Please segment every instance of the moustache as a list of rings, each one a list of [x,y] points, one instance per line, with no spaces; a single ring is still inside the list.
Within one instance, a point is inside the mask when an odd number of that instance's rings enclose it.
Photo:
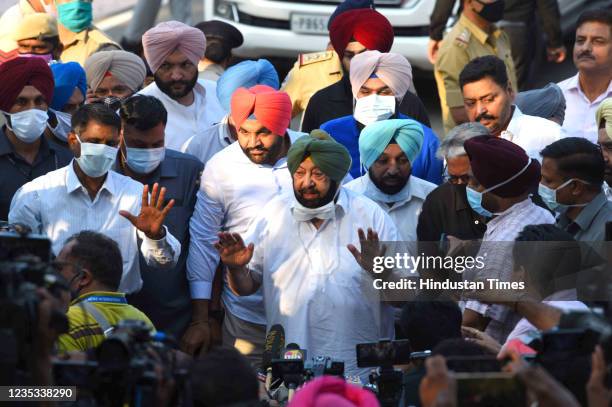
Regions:
[[[475,118],[476,123],[486,119],[487,120],[493,120],[497,119],[495,117],[490,115],[486,113],[483,113],[479,115]]]
[[[583,52],[578,55],[578,59],[586,58],[593,59],[594,59],[594,57],[591,52],[587,51]]]
[[[320,194],[317,188],[303,188],[298,191],[300,195],[309,194]]]
[[[175,86],[176,85],[180,85],[187,86],[191,83],[189,81],[183,80],[174,80],[176,81],[172,81],[168,82],[168,86],[171,87]]]
[[[246,151],[247,154],[252,152],[253,151],[259,152],[263,153],[268,152],[268,149],[261,147],[254,147],[252,148],[247,148]]]

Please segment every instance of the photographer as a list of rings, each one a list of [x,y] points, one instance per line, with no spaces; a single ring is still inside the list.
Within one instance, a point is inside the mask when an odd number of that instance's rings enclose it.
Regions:
[[[71,291],[72,301],[67,313],[69,321],[69,332],[60,336],[58,342],[59,351],[83,351],[97,347],[121,320],[142,320],[154,331],[154,326],[146,315],[127,303],[125,294],[117,292],[122,274],[123,266],[121,253],[116,242],[101,234],[91,231],[83,231],[69,237],[57,258],[58,264],[61,268],[60,272],[67,281]]]
[[[194,362],[192,369],[191,381],[193,385],[193,407],[232,406],[251,407],[263,405],[258,401],[259,383],[255,372],[246,358],[233,348],[218,348],[213,350]]]
[[[461,328],[462,316],[461,311],[455,302],[447,300],[426,301],[421,298],[403,305],[400,323],[400,327],[402,332],[410,342],[412,352],[421,352],[434,349],[438,344],[448,338],[461,338]],[[403,399],[406,406],[420,405],[418,392],[419,384],[425,373],[425,368],[422,360],[412,361],[409,369],[405,371],[403,379],[404,391]],[[435,324],[430,323],[435,320]]]

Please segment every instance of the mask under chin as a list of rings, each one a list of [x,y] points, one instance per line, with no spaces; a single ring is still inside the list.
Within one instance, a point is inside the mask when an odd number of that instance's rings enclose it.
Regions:
[[[295,198],[298,202],[305,207],[310,208],[316,208],[324,206],[330,202],[336,197],[336,193],[338,189],[338,183],[335,181],[331,181],[329,190],[327,192],[323,197],[315,200],[306,200],[300,196],[297,192],[294,191]]]

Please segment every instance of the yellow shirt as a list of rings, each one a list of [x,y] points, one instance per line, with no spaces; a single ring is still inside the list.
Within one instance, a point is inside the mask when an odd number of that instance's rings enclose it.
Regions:
[[[315,53],[301,54],[291,70],[282,86],[282,90],[288,93],[292,102],[292,118],[305,110],[312,95],[318,91],[326,87],[335,83],[341,79],[343,74],[341,62],[339,57],[335,51],[325,51]]]
[[[68,62],[72,61],[77,62],[83,67],[86,60],[91,54],[103,49],[120,49],[122,48],[103,32],[93,26],[88,29],[82,31],[78,33],[69,33],[67,37],[63,37],[62,41],[64,48],[60,58],[62,62]]]
[[[459,76],[465,65],[475,58],[488,55],[495,55],[504,61],[512,87],[517,91],[517,82],[514,64],[512,57],[510,41],[506,33],[494,26],[494,30],[490,34],[484,31],[462,14],[459,20],[450,32],[446,35],[438,52],[434,73],[440,98],[445,134],[456,125],[450,113],[450,107],[464,107],[462,92],[459,85]]]
[[[155,332],[154,325],[146,315],[136,308],[128,304],[123,293],[97,291],[84,294],[73,300],[67,314],[69,322],[69,331],[58,338],[58,352],[83,351],[98,347],[105,339],[103,329],[94,316],[85,308],[84,303],[91,304],[110,326],[115,326],[125,320],[142,320]]]

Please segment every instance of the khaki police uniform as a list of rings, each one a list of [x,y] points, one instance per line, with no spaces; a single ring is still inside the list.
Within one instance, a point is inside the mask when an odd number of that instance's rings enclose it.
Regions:
[[[69,33],[67,38],[62,38],[62,42],[64,47],[61,57],[61,62],[68,62],[73,61],[78,63],[82,66],[84,66],[86,59],[92,54],[100,50],[111,50],[120,49],[122,48],[103,32],[93,26],[78,33]]]
[[[335,51],[324,51],[314,53],[300,54],[298,59],[289,73],[282,86],[282,90],[289,94],[292,102],[292,118],[305,110],[312,95],[318,91],[326,87],[335,83],[341,79],[343,74],[341,61]]]
[[[462,93],[459,83],[459,76],[465,65],[475,58],[488,55],[495,55],[505,62],[509,80],[516,93],[517,83],[515,69],[512,57],[510,41],[506,33],[494,26],[493,33],[488,33],[484,31],[462,14],[460,19],[450,32],[445,37],[439,50],[434,72],[440,98],[445,134],[456,125],[450,113],[450,108],[464,106]]]

